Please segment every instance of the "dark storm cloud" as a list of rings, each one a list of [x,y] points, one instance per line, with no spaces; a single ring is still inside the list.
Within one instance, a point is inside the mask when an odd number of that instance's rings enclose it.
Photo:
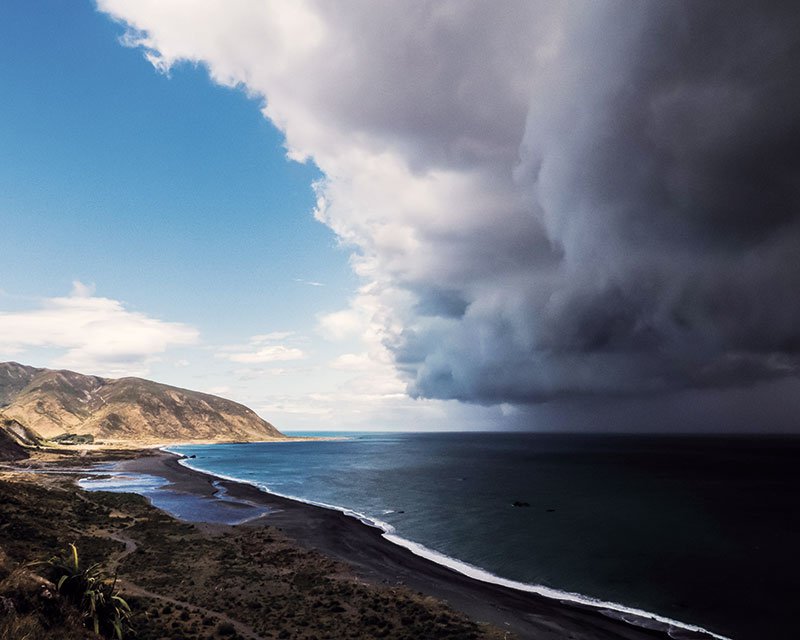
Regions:
[[[534,91],[516,176],[519,187],[531,189],[531,215],[542,222],[549,240],[563,253],[557,271],[526,267],[511,292],[501,290],[508,280],[497,279],[498,291],[478,295],[459,324],[427,331],[423,324],[405,332],[393,346],[419,395],[485,402],[533,402],[573,394],[641,394],[687,387],[726,387],[797,374],[800,339],[800,125],[800,11],[789,3],[643,3],[582,6],[566,17],[564,38],[555,57],[533,74]],[[505,259],[507,244],[493,246],[499,261]],[[425,354],[416,363],[406,354]]]

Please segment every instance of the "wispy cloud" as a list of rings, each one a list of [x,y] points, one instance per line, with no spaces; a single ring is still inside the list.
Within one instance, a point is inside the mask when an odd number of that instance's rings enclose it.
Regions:
[[[316,281],[307,280],[298,278],[294,278],[293,281],[299,283],[315,287],[325,287],[324,283]]]
[[[278,345],[264,347],[252,352],[234,353],[227,354],[225,357],[233,362],[244,363],[258,363],[279,362],[297,360],[305,358],[305,354],[302,350],[295,348]]]
[[[247,364],[261,364],[275,362],[283,362],[306,359],[306,353],[298,347],[284,344],[275,344],[280,341],[284,341],[291,338],[299,340],[293,332],[272,332],[253,336],[246,344],[238,345],[229,345],[218,350],[216,356],[233,362]]]
[[[143,375],[157,356],[174,346],[197,343],[199,335],[196,329],[186,324],[162,321],[142,313],[128,310],[122,302],[94,295],[94,287],[76,281],[69,296],[41,299],[39,308],[0,312],[0,352],[21,359],[31,349],[53,349],[62,352],[49,362],[50,366],[77,369],[84,372],[106,375]]]
[[[295,332],[291,331],[277,331],[264,334],[253,335],[249,340],[249,345],[261,344],[285,340],[296,336]]]
[[[374,365],[368,354],[364,353],[355,354],[353,353],[346,353],[337,357],[330,363],[330,367],[334,369],[346,371],[362,371],[369,368]]]
[[[72,289],[70,295],[71,297],[82,298],[88,298],[93,297],[96,291],[96,285],[93,283],[84,283],[79,280],[74,280],[72,283]]]
[[[205,389],[205,392],[210,394],[215,395],[223,396],[231,392],[231,387],[224,385],[220,385],[218,386],[213,386],[209,388]]]

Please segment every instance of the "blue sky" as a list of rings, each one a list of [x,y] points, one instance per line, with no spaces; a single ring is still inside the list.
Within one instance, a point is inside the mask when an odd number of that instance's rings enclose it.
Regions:
[[[313,219],[312,181],[320,177],[313,165],[286,161],[282,136],[258,111],[259,100],[212,85],[205,70],[185,63],[166,76],[156,73],[139,52],[118,44],[124,29],[96,11],[91,3],[51,3],[3,2],[0,30],[2,98],[0,102],[0,194],[5,257],[21,267],[4,273],[2,289],[19,297],[64,295],[75,279],[96,284],[97,292],[161,317],[192,322],[224,339],[270,330],[309,329],[317,312],[340,304],[356,283],[331,231]],[[324,282],[312,291],[294,279]]]
[[[96,10],[92,2],[4,2],[0,8],[0,217],[5,267],[0,280],[0,312],[27,313],[71,292],[75,280],[89,287],[93,296],[120,301],[128,311],[195,328],[200,336],[191,346],[176,344],[156,354],[125,354],[111,363],[84,358],[89,373],[146,375],[171,384],[216,391],[259,406],[269,394],[292,394],[331,390],[340,378],[323,366],[339,352],[316,333],[318,315],[341,308],[359,284],[348,265],[348,255],[329,228],[313,219],[314,193],[311,184],[321,176],[313,164],[287,160],[282,134],[259,113],[261,99],[212,84],[204,67],[185,63],[164,74],[157,73],[140,52],[119,44],[124,28]],[[292,336],[278,339],[304,352],[303,362],[291,362],[305,384],[276,374],[264,381],[236,381],[232,363],[214,356],[219,349],[247,343],[252,336],[292,332]],[[0,356],[40,366],[60,366],[65,346],[8,346]],[[262,413],[279,413],[274,401]],[[300,418],[296,427],[318,426]]]

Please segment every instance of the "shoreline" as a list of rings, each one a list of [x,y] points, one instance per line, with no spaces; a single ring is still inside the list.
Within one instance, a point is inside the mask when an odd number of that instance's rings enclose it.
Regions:
[[[609,617],[619,619],[635,626],[647,628],[660,628],[669,633],[671,638],[682,637],[687,633],[701,634],[693,637],[710,638],[717,640],[732,640],[727,637],[713,632],[702,627],[617,603],[601,600],[573,592],[563,591],[553,588],[504,578],[480,567],[436,551],[412,540],[396,535],[393,527],[389,524],[342,506],[318,502],[276,492],[265,486],[228,476],[212,473],[192,466],[189,458],[169,449],[180,445],[172,444],[158,448],[161,452],[177,456],[179,465],[192,471],[217,478],[216,485],[222,480],[251,486],[266,494],[314,507],[330,510],[351,518],[365,526],[379,530],[386,541],[409,551],[419,557],[449,569],[470,579],[524,593],[533,594],[551,601],[566,603],[588,608]]]
[[[221,485],[230,497],[268,508],[268,513],[236,526],[250,527],[268,524],[278,528],[301,545],[348,564],[359,578],[374,584],[404,586],[441,600],[476,621],[489,623],[517,634],[521,638],[554,639],[568,637],[584,640],[603,640],[617,638],[624,640],[725,638],[704,629],[612,603],[597,602],[582,596],[504,580],[482,570],[434,552],[385,531],[375,524],[367,524],[356,514],[331,505],[323,506],[273,493],[245,481],[218,476],[183,464],[180,456],[163,448],[140,451],[141,456],[115,461],[114,468],[120,471],[153,475],[166,479],[171,490],[208,498],[214,497]],[[473,568],[468,574],[461,568]]]

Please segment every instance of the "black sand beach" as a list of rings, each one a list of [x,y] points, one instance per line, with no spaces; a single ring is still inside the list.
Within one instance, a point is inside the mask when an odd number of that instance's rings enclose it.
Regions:
[[[146,473],[167,479],[173,491],[203,496],[213,496],[221,485],[231,497],[269,508],[271,512],[240,526],[256,527],[263,522],[277,527],[301,545],[348,564],[362,580],[376,584],[401,585],[442,600],[477,621],[488,622],[521,638],[544,640],[571,638],[578,640],[639,640],[660,638],[691,639],[713,637],[708,634],[667,626],[655,620],[625,614],[624,621],[618,612],[607,612],[573,603],[560,601],[476,580],[417,555],[384,539],[381,531],[339,512],[269,494],[251,485],[217,478],[182,466],[174,454],[158,451],[148,455],[120,462],[118,468],[127,472]]]

